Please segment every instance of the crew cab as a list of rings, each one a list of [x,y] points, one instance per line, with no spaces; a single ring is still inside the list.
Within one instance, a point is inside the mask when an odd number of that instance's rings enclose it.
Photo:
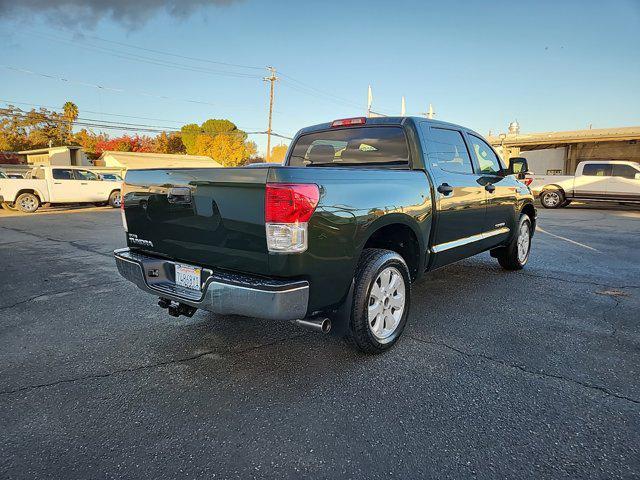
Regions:
[[[640,203],[640,163],[629,161],[616,161],[598,160],[579,162],[574,176],[531,176],[530,187],[534,194],[539,196],[542,206],[546,208],[557,208],[567,206],[573,200],[589,202],[614,202],[635,204]]]
[[[457,125],[421,118],[404,117],[360,118],[336,120],[300,130],[292,141],[284,165],[266,165],[249,168],[128,170],[123,188],[122,217],[128,246],[113,252],[120,274],[146,292],[159,297],[158,305],[174,316],[191,315],[199,308],[213,312],[293,322],[312,329],[348,337],[359,350],[375,353],[389,349],[401,335],[410,312],[411,284],[429,271],[488,250],[506,270],[519,270],[526,265],[537,219],[531,192],[512,172],[527,171],[525,159],[512,160],[507,168],[489,144],[477,133]]]
[[[43,204],[80,203],[107,203],[117,209],[120,205],[120,194],[122,182],[101,180],[96,173],[83,168],[70,166],[41,166],[33,169],[27,179],[0,179],[0,202],[4,208],[15,208],[27,213],[33,213]]]

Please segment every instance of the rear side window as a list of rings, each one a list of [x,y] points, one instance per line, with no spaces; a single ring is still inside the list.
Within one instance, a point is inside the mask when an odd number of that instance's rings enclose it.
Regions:
[[[583,168],[583,175],[588,176],[611,176],[611,164],[586,164]]]
[[[636,174],[640,174],[640,171],[636,169],[629,165],[619,164],[613,164],[613,176],[631,179],[634,179]]]
[[[73,171],[70,169],[53,169],[52,171],[52,175],[54,179],[61,180],[72,180],[74,179],[73,175]]]
[[[428,162],[431,167],[436,167],[449,172],[471,174],[473,170],[470,158],[467,149],[460,131],[434,127],[429,129],[428,124],[423,124],[423,129],[427,136],[427,150]]]
[[[339,166],[362,165],[408,165],[409,157],[408,145],[403,129],[399,127],[365,127],[357,128],[338,129],[313,133],[301,136],[293,147],[289,162],[289,166]]]
[[[75,178],[78,180],[89,180],[93,181],[98,180],[98,178],[96,174],[92,172],[85,170],[75,170]]]

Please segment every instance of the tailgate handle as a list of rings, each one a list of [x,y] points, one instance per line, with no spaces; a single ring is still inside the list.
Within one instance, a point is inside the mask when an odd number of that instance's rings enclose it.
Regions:
[[[167,199],[169,203],[180,204],[187,204],[191,203],[191,189],[188,187],[174,187],[169,190],[168,194]]]

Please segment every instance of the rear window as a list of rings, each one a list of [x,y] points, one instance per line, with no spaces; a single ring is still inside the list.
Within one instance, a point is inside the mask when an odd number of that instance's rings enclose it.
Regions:
[[[399,127],[364,127],[356,128],[338,129],[313,133],[301,136],[294,145],[289,161],[290,166],[338,166],[361,165],[408,165],[409,155],[407,141],[403,129]]]

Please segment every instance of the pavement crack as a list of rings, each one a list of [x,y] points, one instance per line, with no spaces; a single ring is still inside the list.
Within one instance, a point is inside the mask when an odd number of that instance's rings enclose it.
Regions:
[[[180,358],[145,364],[135,367],[124,368],[102,373],[98,373],[58,380],[51,382],[30,385],[8,390],[0,390],[0,396],[7,395],[65,384],[73,383],[88,380],[108,378],[115,375],[122,374],[139,372],[169,365],[194,361],[211,354],[218,353],[214,350],[206,350],[193,355]],[[254,346],[241,350],[231,351],[219,356],[223,357],[242,355],[257,350],[268,347],[293,339],[307,335],[307,333],[299,333]]]
[[[62,240],[49,237],[42,235],[37,234],[27,231],[13,227],[2,226],[2,228],[26,235],[32,236],[37,238],[41,240],[45,240],[53,242],[58,243],[69,245],[79,250],[99,255],[108,257],[112,257],[112,253],[107,253],[98,251],[74,241],[70,240]]]
[[[409,336],[409,338],[417,342],[432,345],[443,347],[464,356],[472,358],[479,358],[505,367],[523,372],[527,374],[545,378],[549,378],[559,380],[602,393],[602,394],[626,401],[640,406],[640,400],[616,393],[603,386],[596,385],[560,375],[539,371],[530,370],[521,365],[510,363],[488,355],[466,351],[443,342],[430,341],[413,336]]]
[[[26,299],[18,301],[12,304],[6,305],[0,305],[0,310],[4,310],[13,308],[22,304],[28,303],[42,297],[58,295],[77,291],[79,289],[98,287],[119,283],[126,283],[126,280],[122,279],[123,280],[118,280],[103,282],[96,284],[92,284],[77,286],[68,289],[57,291],[44,293],[32,296]]]

